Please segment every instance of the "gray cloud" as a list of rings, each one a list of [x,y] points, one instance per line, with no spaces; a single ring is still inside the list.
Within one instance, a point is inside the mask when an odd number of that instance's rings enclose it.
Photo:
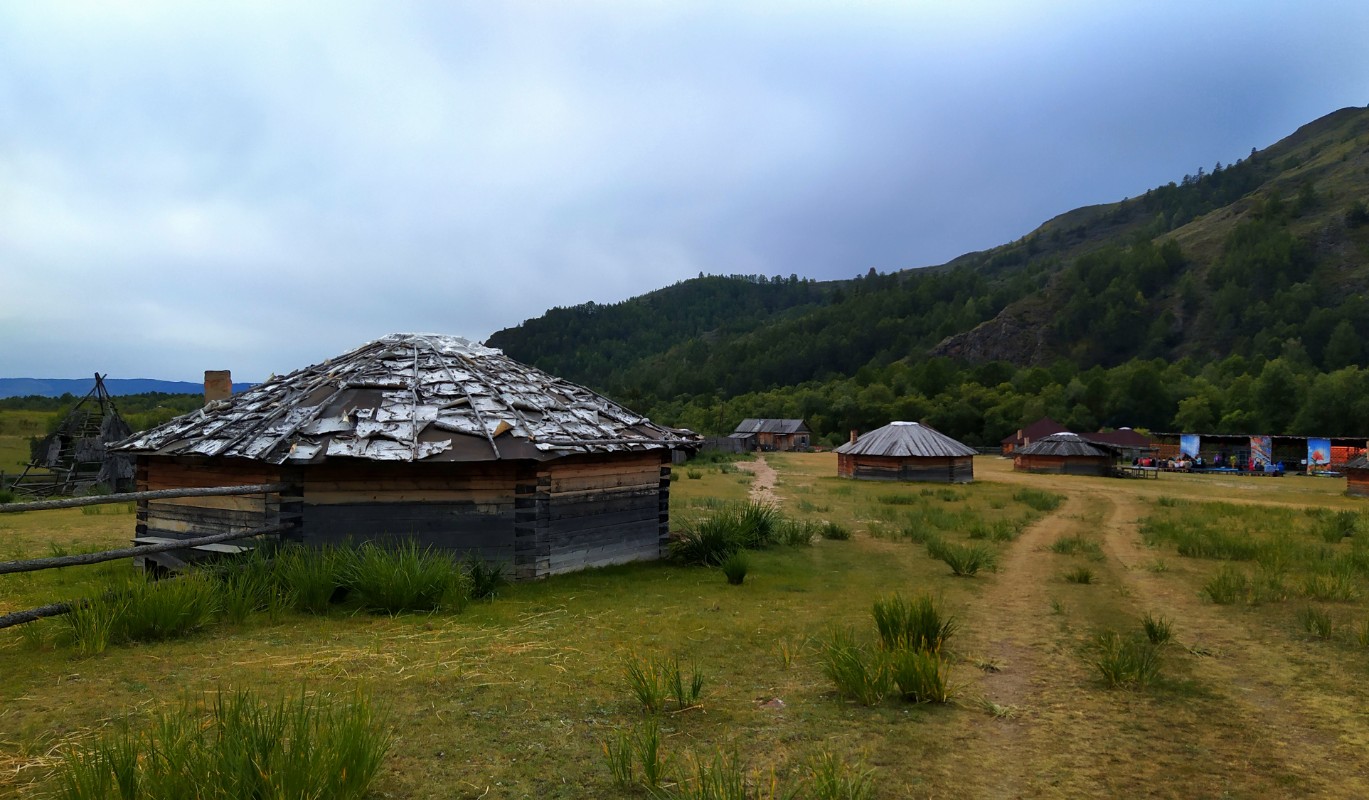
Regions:
[[[556,305],[618,300],[704,272],[840,277],[933,264],[1021,236],[1047,218],[1080,205],[1115,200],[1262,147],[1335,108],[1364,102],[1369,8],[1345,1],[1300,4],[1295,19],[1279,3],[868,3],[726,5],[689,3],[115,4],[58,3],[0,5],[0,375],[62,377],[89,373],[195,379],[202,368],[231,367],[242,380],[294,369],[391,331],[432,330],[479,338]]]

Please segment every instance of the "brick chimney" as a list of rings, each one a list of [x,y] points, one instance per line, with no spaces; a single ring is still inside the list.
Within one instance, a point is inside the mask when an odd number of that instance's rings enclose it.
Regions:
[[[857,442],[858,438],[858,429],[850,429],[850,437],[849,441],[853,444]]]
[[[204,400],[206,405],[215,401],[229,399],[232,395],[232,379],[230,370],[204,370]]]

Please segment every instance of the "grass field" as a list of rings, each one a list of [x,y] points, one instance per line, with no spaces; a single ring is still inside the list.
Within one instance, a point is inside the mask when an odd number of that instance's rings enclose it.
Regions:
[[[868,773],[874,797],[1369,797],[1369,572],[1369,531],[1341,481],[1314,478],[1242,479],[1178,475],[1135,481],[1016,474],[999,458],[976,459],[976,484],[954,487],[876,484],[837,480],[832,454],[769,454],[764,465],[682,467],[672,486],[672,514],[683,522],[766,482],[783,511],[792,518],[839,523],[852,537],[755,552],[745,584],[729,586],[719,570],[658,563],[617,567],[507,588],[492,603],[473,603],[461,614],[285,616],[214,629],[178,642],[116,647],[88,659],[63,642],[63,621],[45,620],[29,635],[0,630],[0,795],[43,796],[51,769],[65,750],[126,719],[136,725],[162,710],[221,689],[252,688],[270,694],[364,691],[381,707],[394,742],[373,790],[377,797],[641,797],[642,790],[615,786],[602,746],[622,733],[642,730],[648,718],[628,687],[625,666],[631,657],[672,659],[704,676],[699,708],[660,715],[661,749],[672,759],[671,781],[692,776],[691,764],[734,752],[756,785],[802,786],[812,764],[826,757]],[[946,646],[954,692],[951,704],[857,703],[839,698],[822,668],[820,645],[842,626],[873,643],[872,603],[893,593],[932,593],[962,624]],[[128,542],[131,514],[66,512],[0,516],[0,554],[34,556]],[[0,578],[0,612],[87,594],[126,564]],[[1171,629],[1169,642],[1151,647],[1161,666],[1153,680],[1113,689],[1104,678],[1105,642],[1142,643],[1145,618]],[[930,540],[991,549],[997,568],[961,578],[927,550]],[[1219,577],[1238,588],[1228,603],[1213,600]]]
[[[22,472],[30,459],[30,437],[46,435],[49,420],[55,416],[57,412],[20,411],[6,410],[0,412],[0,471],[9,476],[16,476]]]

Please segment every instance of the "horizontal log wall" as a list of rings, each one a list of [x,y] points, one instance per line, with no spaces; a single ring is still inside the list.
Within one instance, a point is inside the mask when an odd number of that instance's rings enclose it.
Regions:
[[[887,457],[856,454],[838,454],[838,476],[872,480],[961,483],[973,481],[973,457]]]
[[[492,564],[515,564],[515,499],[520,467],[514,462],[423,464],[340,461],[313,466],[303,471],[303,515],[302,538],[304,542],[337,544],[396,539],[412,540],[420,546],[446,550],[463,557],[470,553]]]
[[[538,576],[640,560],[659,559],[668,533],[668,505],[669,467],[661,453],[569,458],[548,463],[539,478],[539,489],[543,490],[545,509],[540,532],[544,546],[538,550]]]
[[[250,530],[276,525],[297,518],[297,499],[278,491],[240,496],[202,497],[144,500],[138,502],[135,539],[187,539],[211,534]],[[137,489],[143,491],[288,482],[281,468],[249,461],[179,457],[140,456],[136,468]],[[148,560],[170,568],[179,568],[205,554],[189,550],[174,550],[167,553],[135,558],[135,566],[148,567]]]
[[[1020,454],[1014,457],[1014,470],[1040,473],[1106,476],[1111,474],[1112,459],[1108,458],[1080,456],[1075,457]]]
[[[1369,470],[1354,469],[1346,471],[1347,477],[1347,494],[1354,496],[1362,496],[1369,497]]]

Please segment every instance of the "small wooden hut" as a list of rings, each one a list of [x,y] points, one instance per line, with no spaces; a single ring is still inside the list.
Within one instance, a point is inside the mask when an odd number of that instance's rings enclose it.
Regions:
[[[1369,497],[1369,456],[1362,455],[1345,464],[1343,471],[1347,478],[1347,494],[1351,496]]]
[[[863,435],[838,448],[838,476],[858,479],[965,483],[973,481],[973,458],[975,450],[925,425],[915,422],[896,421]]]
[[[749,418],[742,421],[729,438],[739,442],[742,450],[784,451],[805,450],[810,446],[811,432],[803,419],[763,419]]]
[[[1048,435],[1016,450],[1013,456],[1015,471],[1046,473],[1107,476],[1111,474],[1115,456],[1107,445],[1091,443],[1079,435],[1071,432],[1061,432]]]
[[[694,445],[692,435],[664,428],[595,393],[510,359],[499,351],[449,336],[393,334],[323,363],[269,381],[122,442],[116,449],[136,455],[138,489],[286,483],[290,491],[241,497],[180,499],[139,503],[136,542],[149,542],[298,521],[287,539],[314,544],[399,538],[507,565],[515,578],[529,579],[596,566],[660,557],[667,541],[669,474],[672,447]],[[175,558],[161,566],[180,566]]]

